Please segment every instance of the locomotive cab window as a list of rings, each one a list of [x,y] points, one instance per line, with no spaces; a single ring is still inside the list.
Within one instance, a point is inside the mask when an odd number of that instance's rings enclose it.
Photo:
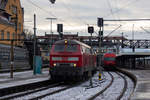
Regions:
[[[76,45],[55,45],[54,50],[56,52],[77,52],[79,50],[77,48],[79,47]]]
[[[65,48],[65,46],[63,45],[55,45],[54,50],[56,52],[63,52]]]
[[[66,51],[69,52],[77,52],[77,45],[67,45],[66,47]]]
[[[115,58],[111,58],[107,57],[109,58],[104,58],[104,60],[111,61],[115,61]]]

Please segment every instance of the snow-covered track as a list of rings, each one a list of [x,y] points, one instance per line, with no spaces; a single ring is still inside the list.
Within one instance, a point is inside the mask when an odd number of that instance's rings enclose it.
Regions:
[[[128,97],[128,100],[130,100],[131,99],[131,97],[133,94],[137,84],[137,77],[133,74],[131,72],[128,71],[120,68],[122,68],[116,67],[116,70],[124,74],[124,75],[126,75],[126,77],[130,78],[128,80],[130,79],[131,82],[130,83],[133,82],[133,87],[132,87],[132,90],[130,91],[131,93],[130,93],[130,96]],[[129,84],[129,83],[128,84]]]
[[[12,94],[21,92],[29,90],[31,90],[42,87],[47,86],[51,84],[53,84],[53,82],[48,79],[49,80],[46,80],[38,82],[30,83],[21,85],[11,86],[13,87],[8,87],[0,89],[0,97],[1,97]]]
[[[53,94],[61,92],[73,87],[69,86],[68,86],[63,88],[62,88],[55,91],[43,94],[39,96],[28,99],[29,100],[38,100],[43,98],[47,96],[53,95]]]
[[[36,89],[26,91],[18,93],[8,95],[1,97],[0,96],[0,100],[7,100],[19,97],[23,96],[34,93],[40,91],[50,88],[56,87],[60,85],[60,83],[55,83],[53,84],[52,82],[51,84],[40,88],[40,87]]]
[[[108,89],[110,86],[111,88],[112,82],[113,84],[114,79],[113,75],[109,72],[108,73],[110,76],[112,80],[111,81],[105,88],[93,96],[88,99],[89,100],[93,100],[98,96]]]
[[[65,82],[61,82],[58,86],[51,88],[44,89],[40,91],[36,91],[32,93],[25,95],[21,97],[14,98],[13,100],[38,100],[44,98],[44,97],[59,93],[60,92],[61,92],[74,87],[78,85],[78,83],[73,85],[66,85],[66,83]]]
[[[123,96],[125,93],[126,92],[128,83],[126,77],[121,74],[118,72],[116,72],[119,76],[123,78],[124,82],[124,86],[121,93],[120,94],[117,98],[117,100],[120,100]]]
[[[129,83],[130,85],[129,79],[132,80],[132,79],[125,74],[124,74],[120,72],[116,71],[117,72],[107,72],[110,74],[112,79],[110,83],[102,90],[94,95],[91,95],[93,96],[88,99],[89,100],[106,100],[111,98],[113,100],[119,100],[123,99],[124,100],[125,98],[128,99],[130,98],[130,94],[132,93],[132,91],[134,88],[134,86],[128,86]],[[127,89],[131,87],[132,89],[128,90],[130,89]],[[112,97],[110,96],[111,94],[112,96]],[[129,97],[124,97],[127,96]],[[128,77],[128,81],[127,79]],[[128,91],[129,93],[127,93]]]

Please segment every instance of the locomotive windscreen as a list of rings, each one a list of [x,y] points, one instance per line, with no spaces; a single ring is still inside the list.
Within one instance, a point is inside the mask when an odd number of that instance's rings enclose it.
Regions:
[[[56,52],[77,52],[78,51],[77,47],[79,46],[75,45],[63,45],[59,44],[61,45],[55,45],[54,50]]]
[[[104,58],[104,60],[109,61],[115,61],[115,58],[107,57],[108,58]]]

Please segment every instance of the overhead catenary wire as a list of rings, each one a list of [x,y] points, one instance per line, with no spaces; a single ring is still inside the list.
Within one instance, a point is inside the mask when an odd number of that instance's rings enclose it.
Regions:
[[[122,25],[119,25],[117,28],[112,31],[106,36],[104,38],[108,37],[109,36],[114,32],[119,29]]]
[[[140,1],[139,0],[135,0],[133,1],[128,3],[123,6],[117,10],[113,12],[113,14],[120,12],[123,8],[127,8],[128,7],[132,4],[134,3],[134,5],[136,1]],[[110,16],[112,13],[111,13],[108,14],[103,16],[103,18]]]
[[[62,0],[63,6],[70,12],[74,12],[74,13],[71,13],[70,15],[72,18],[72,14],[74,14],[75,17],[76,15],[76,14],[67,4]],[[80,18],[78,19],[85,24],[86,26],[87,24],[87,22]]]
[[[117,19],[119,20],[111,19],[104,19],[104,21],[150,21],[150,19],[146,18],[148,19],[143,19],[145,18],[141,19]]]
[[[36,7],[49,14],[54,17],[58,17],[56,16],[50,12],[42,8],[36,4],[31,1],[32,0],[27,0],[28,2],[32,4],[32,5]]]
[[[144,32],[145,30],[145,32],[150,34],[150,31],[149,31],[142,27],[140,27]]]
[[[37,8],[38,8],[48,14],[52,16],[53,17],[55,17],[59,20],[63,22],[67,25],[69,26],[73,26],[73,25],[66,23],[66,21],[60,18],[59,18],[51,12],[46,10],[43,8],[42,8],[30,0],[27,0],[28,2]]]

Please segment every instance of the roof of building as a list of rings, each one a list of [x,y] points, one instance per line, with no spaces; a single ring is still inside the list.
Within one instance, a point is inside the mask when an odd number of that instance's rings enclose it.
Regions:
[[[9,22],[8,19],[0,15],[0,24],[2,24],[14,26],[14,24]]]

